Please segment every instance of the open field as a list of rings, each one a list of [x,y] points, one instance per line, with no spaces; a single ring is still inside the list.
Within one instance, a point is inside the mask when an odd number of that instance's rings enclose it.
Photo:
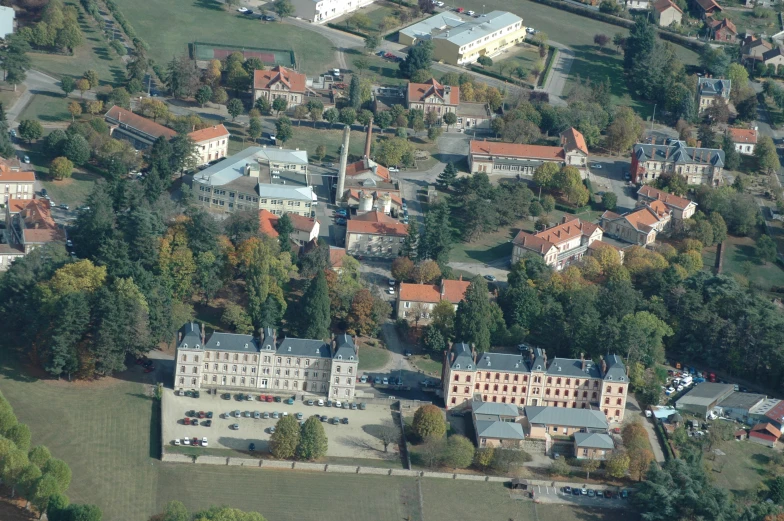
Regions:
[[[775,451],[767,447],[748,441],[737,442],[731,441],[722,444],[720,448],[727,456],[716,456],[714,460],[712,455],[705,455],[705,460],[709,473],[714,480],[716,485],[729,490],[735,494],[743,494],[755,490],[760,482],[771,477],[777,473],[775,468],[769,465],[769,460]]]
[[[6,111],[7,111],[26,90],[26,85],[18,85],[15,92],[12,85],[9,85],[4,82],[0,82],[0,102]]]
[[[507,76],[517,78],[517,75],[513,72],[519,67],[523,67],[526,71],[530,71],[536,63],[542,60],[539,56],[538,48],[532,45],[524,43],[514,47],[500,55],[493,58],[493,65],[485,68],[491,71],[501,74],[501,68],[504,69],[503,74]],[[529,82],[530,78],[523,78],[525,80]]]
[[[71,178],[58,181],[52,180],[47,180],[41,181],[42,187],[47,189],[48,195],[58,204],[67,204],[72,206],[72,209],[76,206],[84,203],[94,187],[94,183],[101,177],[91,173],[81,173],[75,172]]]
[[[769,9],[771,16],[767,18],[755,18],[751,9],[745,10],[735,10],[728,13],[728,16],[736,26],[739,34],[750,32],[756,34],[774,34],[780,30],[778,26],[777,17],[774,11]]]
[[[744,276],[752,283],[765,290],[769,290],[773,286],[784,286],[784,271],[781,267],[774,263],[757,264],[754,257],[754,240],[747,237],[734,237],[730,236],[724,244],[726,248],[723,267],[723,274],[738,274]]]
[[[412,356],[409,361],[417,368],[429,374],[440,377],[443,363],[439,360],[434,360],[426,355],[424,356]]]
[[[140,37],[150,45],[150,56],[162,67],[174,57],[188,53],[188,44],[196,41],[266,48],[293,49],[299,70],[310,75],[318,74],[336,65],[334,47],[326,38],[310,31],[300,30],[283,23],[263,23],[257,19],[239,14],[235,9],[225,10],[223,4],[213,0],[152,0],[145,2],[133,0],[117,0],[118,6]],[[177,30],[171,30],[172,20],[176,20]]]
[[[339,160],[339,150],[342,143],[343,131],[335,129],[333,130],[325,128],[330,124],[323,122],[319,123],[318,128],[306,127],[298,127],[296,122],[293,122],[294,131],[293,136],[290,140],[286,142],[285,147],[291,149],[297,148],[307,150],[309,158],[313,161],[317,161],[315,153],[316,148],[322,144],[326,146],[327,154],[324,158],[324,162],[332,162],[337,163]],[[358,131],[352,131],[350,135],[349,154],[360,156],[363,154],[366,134]]]
[[[125,65],[117,55],[108,45],[104,37],[96,27],[93,19],[87,16],[77,2],[66,2],[66,4],[77,6],[80,12],[80,26],[85,38],[85,43],[75,49],[73,56],[38,53],[34,52],[29,54],[32,64],[32,68],[58,77],[68,75],[79,78],[85,70],[91,69],[97,72],[101,85],[121,85],[125,80]]]
[[[358,370],[365,371],[370,371],[378,369],[384,366],[388,362],[390,355],[387,350],[381,347],[375,347],[366,345],[362,345],[360,349],[362,354],[359,359]]]
[[[47,92],[42,92],[33,95],[31,100],[20,115],[20,120],[31,119],[36,119],[44,123],[63,122],[70,123],[72,118],[68,110],[68,104],[73,101],[81,102],[81,99],[65,98],[63,94],[58,95]]]

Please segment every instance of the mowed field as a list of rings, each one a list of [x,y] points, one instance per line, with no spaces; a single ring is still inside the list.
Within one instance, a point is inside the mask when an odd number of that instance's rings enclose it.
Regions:
[[[418,484],[415,478],[280,471],[203,465],[163,464],[157,459],[159,434],[157,413],[144,385],[135,381],[141,374],[135,366],[119,377],[89,384],[31,378],[4,364],[0,369],[0,389],[13,405],[19,420],[28,424],[33,431],[33,444],[46,444],[55,456],[64,459],[73,470],[73,480],[67,494],[73,502],[87,502],[99,505],[104,513],[103,521],[146,521],[170,500],[179,499],[192,511],[214,505],[224,505],[261,513],[270,521],[298,521],[317,518],[324,521],[402,521],[473,519],[531,521],[542,519],[613,521],[620,519],[564,507],[535,507],[528,502],[511,499],[507,490],[499,484],[428,479],[422,481],[424,516],[420,508]]]
[[[137,0],[117,0],[118,6],[140,37],[150,45],[150,56],[162,67],[175,56],[179,56],[188,53],[188,44],[197,41],[213,43],[243,45],[264,48],[291,49],[295,51],[299,70],[311,75],[323,72],[335,65],[335,51],[333,45],[324,37],[310,31],[300,30],[283,23],[264,23],[255,18],[241,15],[235,9],[225,10],[222,3],[210,0],[149,0],[141,2]]]

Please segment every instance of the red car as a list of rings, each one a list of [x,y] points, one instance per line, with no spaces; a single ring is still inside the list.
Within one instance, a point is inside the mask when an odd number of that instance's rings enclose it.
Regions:
[[[204,411],[199,411],[198,416],[199,414],[199,418],[205,418],[206,415]]]
[[[259,401],[264,402],[266,401],[266,396],[262,394],[263,395],[259,395]]]
[[[198,438],[194,437],[192,440],[192,445],[195,446],[199,446],[200,444],[200,442]]]
[[[265,401],[268,402],[273,402],[273,396],[271,395],[266,395],[265,397]]]
[[[146,358],[142,358],[137,358],[136,363],[138,365],[142,365],[146,360]]]
[[[463,13],[465,9],[462,7],[458,7],[457,9],[456,7],[456,12],[459,13]]]
[[[190,419],[188,418],[184,418],[183,420],[183,424],[186,425],[190,425]]]

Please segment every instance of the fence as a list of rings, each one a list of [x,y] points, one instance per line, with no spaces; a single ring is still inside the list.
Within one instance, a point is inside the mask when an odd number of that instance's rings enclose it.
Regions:
[[[255,47],[243,45],[239,46],[228,43],[219,43],[195,41],[189,45],[192,59],[197,60],[201,60],[224,59],[234,52],[240,52],[245,59],[254,57],[259,59],[266,64],[273,65],[282,65],[291,68],[296,68],[296,63],[295,54],[293,50],[270,48]]]

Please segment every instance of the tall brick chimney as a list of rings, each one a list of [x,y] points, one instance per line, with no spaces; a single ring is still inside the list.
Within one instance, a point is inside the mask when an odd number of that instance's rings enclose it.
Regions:
[[[350,134],[350,127],[345,125],[343,136],[343,148],[341,152],[340,157],[336,196],[336,202],[342,198],[344,190],[346,170],[348,154]]]
[[[366,139],[364,154],[364,158],[369,158],[371,149],[372,137],[373,118],[371,118],[368,124]]]

